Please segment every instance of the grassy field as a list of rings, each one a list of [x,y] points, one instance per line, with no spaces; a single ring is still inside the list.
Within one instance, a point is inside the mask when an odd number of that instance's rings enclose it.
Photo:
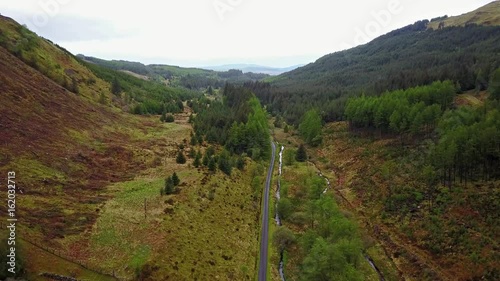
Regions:
[[[191,149],[204,150],[203,146],[191,147],[187,144],[192,128],[187,122],[189,111],[183,113],[176,115],[176,123],[159,123],[159,116],[141,117],[120,113],[103,115],[99,112],[89,110],[89,122],[77,119],[80,123],[64,126],[61,132],[52,132],[57,141],[47,142],[46,146],[36,148],[32,154],[12,155],[2,153],[0,159],[3,169],[15,170],[24,193],[19,199],[19,215],[24,219],[18,236],[57,253],[56,255],[26,243],[25,256],[30,258],[28,267],[30,280],[49,280],[38,275],[45,272],[75,277],[80,280],[110,280],[114,278],[85,269],[80,265],[127,280],[252,280],[256,273],[259,228],[260,196],[265,170],[262,166],[248,159],[244,172],[234,169],[231,178],[221,173],[211,174],[205,169],[195,169],[190,158],[185,164],[177,164],[175,158],[181,144],[185,146],[184,150],[186,157]],[[181,180],[178,193],[166,196],[159,195],[166,177],[171,176],[175,171]],[[52,163],[47,161],[45,154],[54,156]],[[260,179],[256,185],[251,184],[256,175]],[[98,129],[93,129],[87,124],[95,124]]]
[[[144,133],[138,133],[135,138],[152,145],[145,149],[136,151],[135,156],[145,159],[154,157],[157,165],[146,169],[130,181],[116,183],[106,188],[106,194],[110,199],[102,205],[96,222],[88,232],[70,236],[57,240],[69,254],[80,253],[78,258],[94,267],[106,272],[112,272],[122,279],[142,278],[148,280],[252,280],[255,273],[256,259],[258,255],[259,205],[251,184],[254,175],[261,172],[255,163],[249,163],[244,172],[234,170],[231,178],[219,172],[213,175],[204,170],[191,167],[192,159],[188,159],[188,164],[180,165],[175,163],[176,143],[180,143],[189,138],[189,126],[185,124],[169,124],[155,129],[145,128]],[[160,190],[164,185],[164,179],[175,171],[181,180],[177,195],[160,196]]]

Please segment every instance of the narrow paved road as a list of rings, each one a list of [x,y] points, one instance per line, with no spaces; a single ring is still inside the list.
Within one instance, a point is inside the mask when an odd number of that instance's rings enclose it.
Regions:
[[[258,281],[267,281],[267,272],[268,252],[268,248],[269,214],[269,193],[272,175],[274,166],[276,147],[273,141],[272,144],[272,155],[270,164],[267,176],[264,194],[264,199],[263,203],[264,205],[262,217],[262,227],[260,253],[260,257],[258,277]]]

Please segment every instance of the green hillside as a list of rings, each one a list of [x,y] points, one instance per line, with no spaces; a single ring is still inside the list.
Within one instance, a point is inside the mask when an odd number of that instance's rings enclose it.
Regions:
[[[308,65],[276,77],[272,80],[270,88],[260,85],[251,86],[273,113],[283,115],[290,123],[297,123],[303,112],[311,107],[318,107],[322,112],[325,121],[342,119],[344,103],[349,96],[355,96],[364,93],[368,95],[376,95],[388,90],[404,89],[415,86],[428,84],[434,81],[449,79],[457,83],[462,91],[474,89],[483,90],[487,88],[492,73],[500,64],[500,26],[481,26],[471,25],[464,27],[450,27],[439,30],[427,30],[428,21],[421,21],[409,26],[393,31],[359,47],[327,55]]]

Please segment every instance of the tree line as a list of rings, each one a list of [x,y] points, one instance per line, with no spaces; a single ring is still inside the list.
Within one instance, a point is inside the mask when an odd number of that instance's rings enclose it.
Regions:
[[[377,97],[372,97],[362,96],[358,98],[352,98],[346,103],[345,114],[346,119],[349,123],[351,129],[364,128],[371,128],[379,130],[382,134],[390,132],[399,135],[402,139],[405,134],[415,135],[420,134],[426,134],[433,131],[443,112],[451,107],[457,91],[456,86],[450,81],[446,81],[442,82],[438,81],[430,85],[389,92],[387,92]]]

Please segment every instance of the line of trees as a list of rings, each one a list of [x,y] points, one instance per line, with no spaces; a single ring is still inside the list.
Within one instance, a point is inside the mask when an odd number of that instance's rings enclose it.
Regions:
[[[455,85],[450,81],[439,82],[439,81],[427,86],[416,87],[405,90],[399,90],[391,92],[387,92],[378,97],[369,97],[363,96],[351,99],[346,103],[345,114],[346,118],[349,122],[351,129],[365,129],[369,128],[376,129],[381,133],[393,133],[401,136],[401,141],[405,134],[417,135],[422,133],[427,134],[434,130],[443,112],[451,107],[457,90]]]

